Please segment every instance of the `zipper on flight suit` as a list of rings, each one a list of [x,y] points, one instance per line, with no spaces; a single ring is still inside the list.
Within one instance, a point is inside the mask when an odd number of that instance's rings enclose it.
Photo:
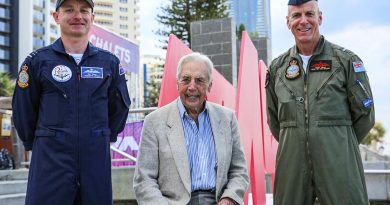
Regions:
[[[304,102],[305,121],[305,129],[306,141],[305,146],[306,144],[306,150],[308,161],[308,165],[310,173],[310,174],[312,181],[314,176],[313,173],[313,166],[312,161],[310,155],[311,155],[310,151],[309,134],[309,109],[308,96],[309,98],[308,89],[308,84],[309,74],[308,70],[304,70],[304,95],[306,99]],[[309,60],[307,65],[309,66],[311,61],[313,58],[313,56],[311,56]]]
[[[80,94],[78,93],[80,93],[79,89],[81,78],[80,66],[85,56],[84,57],[85,53],[83,56],[79,63],[79,65],[72,56],[68,54],[68,58],[72,61],[76,69],[77,76],[76,85],[76,90],[77,96],[75,100],[76,111],[77,115],[76,119],[77,127],[77,134],[75,142],[76,142],[75,146],[76,160],[77,173],[79,173],[80,169],[80,165],[79,167],[80,161],[80,152],[78,151],[80,146],[80,140],[79,129],[80,131],[79,124],[80,120],[79,119],[79,108],[78,104],[80,100],[79,98]],[[80,187],[80,177],[78,174],[76,177],[76,182],[78,187]]]
[[[49,81],[56,89],[61,95],[62,96],[66,99],[68,98],[68,97],[65,92],[64,90],[63,90],[59,87],[53,82],[44,75],[43,75],[45,79]]]
[[[327,85],[329,81],[331,81],[337,72],[338,73],[341,69],[342,68],[338,68],[337,70],[333,72],[329,78],[324,82],[322,84],[318,90],[317,88],[316,94],[316,98],[318,98],[321,90],[326,86],[324,85]]]
[[[292,97],[296,99],[297,99],[297,98],[293,91],[286,85],[281,77],[282,76],[278,76],[280,81],[281,81],[284,86],[289,92]]]

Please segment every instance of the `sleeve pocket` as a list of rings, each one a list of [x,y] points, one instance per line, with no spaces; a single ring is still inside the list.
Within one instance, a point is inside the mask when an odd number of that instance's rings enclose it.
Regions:
[[[120,97],[121,98],[124,105],[128,108],[130,107],[131,103],[131,101],[128,94],[127,88],[124,86],[119,86],[118,88],[119,94],[118,92],[118,97]]]
[[[361,84],[355,84],[351,89],[351,94],[350,99],[351,103],[358,107],[361,110],[366,111],[370,109],[372,105],[372,98],[365,90],[366,88],[362,87],[365,85]]]

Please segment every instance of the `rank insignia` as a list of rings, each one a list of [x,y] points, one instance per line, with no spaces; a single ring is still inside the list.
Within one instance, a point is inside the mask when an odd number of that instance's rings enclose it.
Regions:
[[[294,59],[289,62],[289,66],[287,68],[285,72],[285,75],[286,79],[291,80],[298,78],[301,74],[300,68],[298,64],[298,61]]]
[[[17,83],[20,88],[27,88],[29,84],[28,85],[29,79],[28,68],[26,64],[25,63],[22,67],[18,77],[18,81]]]
[[[320,60],[318,61],[314,61],[310,63],[310,71],[331,71],[332,63],[332,61],[330,60]]]

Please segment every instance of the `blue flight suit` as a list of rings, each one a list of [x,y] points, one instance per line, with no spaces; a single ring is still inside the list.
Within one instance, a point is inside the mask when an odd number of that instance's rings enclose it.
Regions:
[[[124,72],[117,57],[106,51],[89,44],[79,64],[69,55],[65,51],[62,41],[59,39],[53,44],[31,53],[25,60],[20,70],[13,98],[13,118],[15,126],[26,150],[32,150],[32,155],[27,190],[26,205],[70,205],[74,204],[95,205],[112,205],[111,163],[109,143],[116,141],[117,134],[123,130],[127,118],[130,102]]]

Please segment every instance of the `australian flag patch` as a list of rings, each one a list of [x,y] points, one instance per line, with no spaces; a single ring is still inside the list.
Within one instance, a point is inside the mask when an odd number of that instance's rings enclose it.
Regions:
[[[354,61],[353,63],[352,61],[353,67],[355,72],[364,72],[366,71],[364,66],[363,62],[359,61]]]

